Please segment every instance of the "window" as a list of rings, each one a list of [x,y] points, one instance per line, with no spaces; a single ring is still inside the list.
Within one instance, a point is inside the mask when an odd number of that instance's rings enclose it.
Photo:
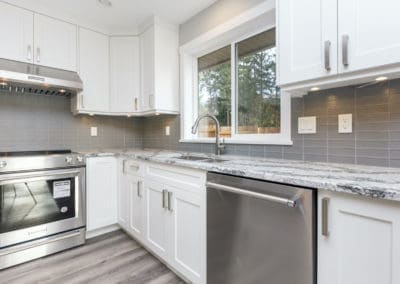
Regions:
[[[220,122],[221,129],[220,134],[226,143],[261,144],[291,144],[290,137],[290,98],[281,92],[276,85],[276,67],[277,61],[276,52],[275,27],[247,36],[242,35],[240,40],[231,39],[226,45],[219,43],[219,48],[212,49],[212,40],[206,43],[204,52],[197,47],[193,54],[182,54],[183,80],[185,84],[183,85],[182,124],[182,142],[213,142],[215,135],[215,124],[210,120],[202,120],[196,134],[190,133],[191,125],[198,116],[206,113],[215,115]],[[214,39],[217,43],[220,39]]]
[[[255,134],[280,133],[280,94],[279,90],[276,86],[276,59],[275,36],[275,29],[261,33],[236,44],[237,60],[237,79],[238,85],[237,96],[238,100],[237,113],[237,134]]]
[[[221,137],[231,137],[231,77],[231,47],[228,46],[198,58],[198,115],[206,114],[206,113],[215,115],[220,123],[221,129]],[[215,137],[215,124],[207,120],[202,120],[199,125],[198,136],[201,137]]]

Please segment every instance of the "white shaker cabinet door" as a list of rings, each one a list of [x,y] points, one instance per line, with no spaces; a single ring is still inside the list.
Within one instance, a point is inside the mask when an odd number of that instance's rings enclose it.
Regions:
[[[173,249],[171,251],[171,260],[174,267],[194,283],[206,283],[205,275],[206,267],[206,192],[196,188],[192,190],[185,188],[170,187],[169,190],[172,201],[170,212],[173,222],[173,226],[170,231],[172,236]]]
[[[146,179],[145,182],[146,206],[146,244],[152,251],[162,258],[166,260],[170,249],[169,246],[169,236],[168,236],[170,224],[167,206],[167,194],[166,187],[159,183]]]
[[[142,178],[134,175],[128,175],[127,177],[129,192],[129,223],[128,230],[135,238],[139,240],[144,241],[144,237],[145,211],[145,202],[144,184]]]
[[[278,84],[283,85],[337,74],[337,0],[282,0],[277,2],[277,35],[278,57]]]
[[[77,27],[76,25],[65,22],[39,14],[35,14],[34,23],[35,30],[34,35],[35,48],[34,49],[34,64],[41,65],[61,69],[73,71],[77,71]]]
[[[400,283],[400,208],[399,204],[391,201],[373,200],[357,196],[320,191],[318,210],[319,227],[318,244],[318,284],[353,284],[357,283],[368,284],[395,284]]]
[[[83,28],[79,28],[79,73],[83,82],[83,91],[79,94],[78,103],[78,107],[81,111],[100,113],[108,113],[110,108],[109,91],[109,41],[108,36]]]
[[[388,65],[400,62],[400,22],[399,17],[400,1],[396,0],[384,0],[380,1],[366,0],[338,0],[339,9],[338,16],[339,60],[340,72],[347,72],[360,70]]]
[[[115,157],[101,157],[97,158],[88,158],[86,170],[87,172],[87,230],[90,231],[103,228],[117,223],[117,163]]]
[[[116,113],[131,113],[140,111],[140,68],[139,45],[139,38],[133,36],[129,37],[110,37],[110,79],[111,112]]]
[[[0,58],[2,58],[19,61],[31,63],[33,62],[33,27],[34,17],[32,12],[0,2],[0,33],[1,37],[0,52]]]

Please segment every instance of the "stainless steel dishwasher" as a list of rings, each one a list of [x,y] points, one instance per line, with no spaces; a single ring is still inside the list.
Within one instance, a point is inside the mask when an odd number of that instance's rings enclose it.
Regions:
[[[208,173],[207,178],[207,284],[258,284],[262,283],[271,284],[311,284],[316,283],[316,204],[317,191],[310,189],[214,173]]]

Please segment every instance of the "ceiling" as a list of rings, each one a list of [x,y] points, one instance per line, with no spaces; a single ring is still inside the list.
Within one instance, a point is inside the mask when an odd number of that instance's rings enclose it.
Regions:
[[[46,14],[51,13],[55,17],[62,17],[67,20],[75,20],[78,24],[85,23],[102,29],[112,33],[121,33],[134,31],[136,27],[152,15],[156,15],[165,20],[175,24],[180,24],[186,21],[218,0],[119,0],[110,0],[113,6],[107,7],[99,4],[98,0],[5,0],[3,1],[32,10],[37,12]]]

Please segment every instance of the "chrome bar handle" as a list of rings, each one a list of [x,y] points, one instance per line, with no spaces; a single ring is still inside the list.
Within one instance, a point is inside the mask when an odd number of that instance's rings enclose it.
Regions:
[[[327,40],[324,44],[324,54],[325,68],[327,72],[331,71],[330,58],[331,41]]]
[[[246,190],[234,187],[218,184],[210,182],[207,182],[206,185],[209,188],[213,188],[215,189],[229,192],[246,196],[253,198],[264,200],[277,203],[284,205],[285,205],[291,208],[295,208],[296,207],[298,202],[298,198],[294,199],[295,200],[275,196]]]
[[[137,182],[137,196],[140,198],[142,198],[141,187],[142,182],[140,180],[138,181]]]
[[[349,35],[343,35],[342,38],[342,62],[343,66],[348,67],[349,65],[349,54],[348,56],[349,48]]]
[[[40,47],[37,47],[36,60],[38,63],[40,62],[41,58],[41,52]]]
[[[136,112],[138,109],[138,98],[135,98],[134,101],[134,106]]]
[[[162,192],[162,208],[166,209],[167,208],[166,201],[167,196],[168,192],[165,188]]]
[[[80,96],[81,104],[81,108],[85,108],[84,103],[84,97],[82,93]]]
[[[323,198],[321,202],[321,231],[322,235],[327,237],[329,236],[328,223],[328,212],[329,198]]]
[[[173,211],[172,204],[172,198],[173,194],[172,192],[168,192],[168,210],[172,212]]]
[[[28,45],[27,48],[27,60],[30,61],[32,60],[32,50],[31,45]]]

